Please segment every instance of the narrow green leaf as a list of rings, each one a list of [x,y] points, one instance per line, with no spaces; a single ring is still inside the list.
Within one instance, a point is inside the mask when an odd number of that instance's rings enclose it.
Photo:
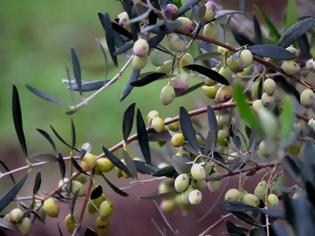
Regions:
[[[71,48],[71,57],[72,61],[73,71],[74,78],[75,78],[79,93],[82,95],[81,86],[82,85],[81,78],[81,69],[79,60],[77,55],[74,49],[75,48]]]
[[[61,153],[58,153],[57,158],[59,166],[60,173],[61,175],[61,179],[63,180],[65,178],[66,168],[65,162]]]
[[[109,186],[117,193],[122,196],[127,197],[129,196],[129,194],[121,190],[116,186],[108,180],[104,174],[102,174],[102,176]]]
[[[129,176],[133,177],[129,170],[123,162],[109,151],[109,150],[104,147],[102,147],[103,151],[105,155],[113,164],[114,165],[119,169],[126,173]]]
[[[65,106],[65,103],[57,98],[50,95],[48,95],[42,91],[38,89],[27,84],[25,85],[27,89],[31,91],[32,93],[46,101],[62,106]]]
[[[90,199],[93,200],[98,198],[102,195],[103,191],[102,186],[100,185],[99,185],[91,192]]]
[[[237,84],[234,89],[234,94],[233,96],[236,103],[236,106],[239,112],[242,119],[252,128],[261,133],[262,129],[258,118],[253,111],[249,106],[246,100],[246,98],[243,92],[241,85]]]
[[[280,115],[280,122],[281,126],[280,131],[280,136],[283,141],[284,138],[284,140],[288,138],[292,130],[293,126],[294,114],[294,110],[293,103],[289,96],[286,96],[284,100],[283,110],[281,114]]]
[[[44,130],[37,128],[39,129],[35,129],[50,143],[50,144],[54,150],[55,152],[56,150],[56,146],[53,140],[49,134]]]
[[[39,191],[41,184],[42,180],[41,179],[41,172],[38,172],[36,176],[34,185],[33,190],[33,195],[37,193]]]
[[[137,104],[133,103],[125,110],[123,118],[123,123],[122,127],[123,137],[126,142],[128,138],[132,129],[133,125],[134,116],[135,106]]]
[[[140,110],[138,108],[137,113],[137,128],[138,142],[142,153],[145,160],[147,164],[151,164],[151,156],[149,144],[148,137],[145,124]]]
[[[288,1],[285,13],[285,27],[288,28],[298,21],[298,12],[296,0],[288,0]]]

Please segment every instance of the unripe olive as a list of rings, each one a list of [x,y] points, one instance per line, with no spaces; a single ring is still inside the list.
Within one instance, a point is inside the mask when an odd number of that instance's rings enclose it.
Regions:
[[[118,20],[118,24],[122,26],[126,26],[127,25],[129,20],[129,16],[127,12],[123,12],[121,13],[117,16]]]
[[[162,89],[160,95],[160,100],[163,105],[167,105],[171,103],[172,103],[175,98],[175,92],[174,88],[170,85],[165,85]]]
[[[90,153],[86,153],[81,160],[80,163],[82,170],[88,172],[86,171],[91,171],[94,167],[96,163],[96,156]]]
[[[229,143],[229,138],[228,140],[229,134],[226,130],[219,130],[218,133],[217,137],[217,141],[218,145],[223,146],[227,146]]]
[[[270,96],[272,96],[275,92],[276,88],[276,84],[274,80],[269,78],[267,79],[263,82],[263,89],[267,95],[268,94]]]
[[[206,24],[203,29],[203,36],[211,39],[217,39],[219,35],[220,29],[219,25],[216,24],[212,22],[211,22],[207,24]]]
[[[220,129],[221,129],[225,127],[228,127],[230,125],[231,121],[231,115],[228,113],[219,113],[216,117],[219,130]]]
[[[112,202],[108,200],[106,200],[102,202],[99,207],[99,215],[103,218],[107,218],[112,214],[113,208]]]
[[[171,141],[171,142],[175,147],[179,147],[184,145],[184,143],[185,139],[183,134],[181,133],[176,133],[172,136]]]
[[[265,107],[270,107],[274,104],[274,100],[275,100],[274,96],[272,96],[268,95],[265,91],[262,95],[261,99],[262,103]]]
[[[44,210],[43,208],[42,201],[36,199],[35,202],[34,210],[36,213],[40,218],[40,219],[44,221],[46,215]]]
[[[147,120],[149,124],[151,124],[151,120],[155,117],[159,117],[160,115],[160,113],[159,112],[155,110],[151,110],[148,114],[147,116]]]
[[[244,68],[250,66],[253,62],[253,55],[250,50],[246,49],[245,49],[240,52],[240,62],[242,67]]]
[[[311,89],[307,88],[308,89],[303,90],[300,96],[300,101],[302,105],[303,106],[307,108],[311,106],[314,102],[314,93]]]
[[[163,119],[159,117],[154,117],[151,122],[151,125],[153,129],[157,132],[161,132],[165,130],[165,127]]]
[[[97,159],[96,164],[96,171],[99,170],[101,172],[107,172],[113,169],[114,166],[112,162],[106,157],[102,157],[102,158]]]
[[[266,108],[263,108],[257,111],[259,118],[261,124],[264,131],[264,132],[268,138],[273,138],[277,137],[278,133],[278,125],[279,125],[278,121],[273,113],[267,110]],[[271,146],[275,143],[270,143],[269,149],[271,149]]]
[[[73,233],[74,230],[76,225],[77,221],[76,217],[70,214],[69,214],[65,217],[64,222],[65,226],[67,230],[69,233]]]
[[[253,108],[256,112],[260,109],[264,108],[264,106],[261,100],[259,99],[257,100],[255,100],[252,105]]]
[[[87,178],[86,175],[82,174],[79,174],[78,176],[73,179],[76,180],[82,183],[83,184],[85,184],[87,182]],[[73,175],[76,175],[77,173],[78,172],[74,172]],[[65,179],[67,179],[66,177]]]
[[[88,210],[90,214],[92,214],[98,211],[98,209],[101,203],[107,199],[106,195],[102,194],[101,196],[96,199],[92,200],[91,199],[88,203]]]
[[[9,216],[9,220],[12,224],[16,224],[21,218],[23,216],[23,212],[22,210],[18,208],[14,208],[14,209],[10,211]]]
[[[268,207],[274,208],[278,206],[279,202],[279,197],[278,199],[277,195],[273,194],[269,194],[267,198],[267,203]]]
[[[148,42],[146,40],[142,39],[138,39],[134,44],[133,49],[133,51],[136,56],[143,57],[148,55],[150,47],[149,46]]]
[[[190,192],[194,190],[195,189],[191,186],[189,186],[181,195],[181,197],[183,204],[190,204],[189,197]]]
[[[174,51],[178,53],[184,52],[186,50],[187,42],[186,40],[185,40],[175,33],[172,33],[168,35],[168,42],[171,50],[172,49]]]
[[[269,148],[265,141],[263,141],[265,140],[261,141],[258,147],[258,153],[263,156],[267,156],[271,155],[272,151],[270,148],[269,150]]]
[[[189,184],[189,176],[186,174],[181,174],[177,176],[174,183],[175,190],[179,193],[182,193],[183,192],[188,188]]]
[[[175,204],[176,204],[174,199],[170,198],[168,199],[163,199],[160,204],[160,206],[161,210],[165,213],[169,213],[174,210],[175,206]]]
[[[171,19],[177,14],[178,10],[177,6],[174,4],[170,3],[166,5],[164,10],[163,11],[165,17],[169,19]]]
[[[192,190],[189,194],[189,200],[190,204],[194,205],[198,205],[202,200],[202,194],[199,190],[195,189],[196,190]]]
[[[175,90],[176,92],[180,92],[184,91],[189,88],[189,80],[187,74],[180,74],[178,75],[171,80],[172,86]]]
[[[194,185],[197,189],[201,190],[207,187],[207,183],[206,180],[193,180]]]
[[[185,67],[183,66],[189,65],[194,63],[194,59],[190,53],[186,53],[182,56],[181,57],[179,61],[179,66],[181,67]]]
[[[140,56],[142,57],[135,55],[132,60],[131,65],[134,70],[140,70],[144,68],[147,63],[148,59],[147,56]]]
[[[243,68],[240,58],[240,53],[236,53],[226,59],[226,64],[228,68],[229,68],[234,72],[239,72],[243,71],[244,66]]]
[[[207,86],[205,85],[201,87],[202,90],[207,97],[211,99],[214,99],[217,93],[218,89],[218,87],[214,85],[215,86]]]
[[[239,190],[234,188],[231,188],[233,189],[229,189],[225,194],[225,198],[224,196],[225,201],[240,201],[241,197],[241,194]]]
[[[283,63],[281,65],[281,69],[286,73],[290,75],[293,75],[300,71],[300,67],[299,64],[294,61],[290,61],[292,60],[288,61],[283,61]]]
[[[179,26],[178,30],[185,33],[192,33],[194,30],[194,25],[193,20],[192,22],[189,18],[185,17],[178,17],[176,20],[180,22],[180,28]]]
[[[217,92],[215,99],[215,101],[219,103],[223,103],[228,101],[232,99],[233,95],[233,90],[232,86],[226,86],[224,85],[220,87]]]
[[[257,207],[259,204],[259,200],[254,194],[250,194],[248,193],[244,195],[242,199],[242,201],[243,203],[253,207]]]
[[[170,131],[174,131],[174,132],[179,130],[179,122],[173,122],[171,123],[166,126],[168,130],[169,129]],[[167,117],[164,121],[165,123],[171,120],[173,118]]]
[[[217,46],[217,52],[222,55],[226,55],[224,54],[229,50],[227,49],[226,48],[221,46]]]
[[[207,182],[208,188],[210,192],[215,192],[219,190],[221,188],[222,182],[221,180],[212,180]]]
[[[99,216],[96,219],[95,227],[95,231],[98,236],[102,236],[106,235],[107,231],[108,233],[110,223],[108,219],[109,218],[103,218]]]
[[[217,81],[211,79],[207,77],[205,79],[205,85],[208,86],[213,86],[217,84]],[[214,70],[218,72],[219,71],[215,68],[212,68],[212,70]]]
[[[194,164],[193,164],[190,171],[192,176],[195,180],[202,180],[206,178],[206,173],[204,168],[201,164],[197,163],[196,163]]]
[[[222,66],[224,67],[221,67],[218,73],[220,74],[228,80],[231,81],[233,77],[233,73],[231,69],[227,66]]]
[[[59,213],[59,206],[55,200],[52,197],[48,198],[48,199],[44,201],[43,208],[46,214],[51,217],[58,217]]]
[[[264,200],[265,199],[265,195],[267,190],[267,182],[264,180],[263,180],[259,182],[255,188],[254,192],[255,196],[259,198],[260,200]]]
[[[73,194],[77,192],[78,190],[78,196],[84,196],[85,194],[85,190],[83,184],[78,181],[74,180],[71,183],[71,191]]]
[[[160,195],[161,194],[166,193],[171,191],[172,187],[171,189],[171,186],[169,182],[161,182],[159,185],[158,191]]]
[[[168,74],[172,71],[173,66],[172,61],[165,61],[163,65],[159,66],[156,68],[156,72]]]
[[[16,224],[18,225],[16,225],[19,231],[22,235],[27,235],[31,230],[32,225],[31,220],[27,217],[25,217]]]
[[[213,1],[208,1],[205,5],[205,14],[203,19],[205,20],[203,21],[211,21],[213,18],[214,20],[215,14],[218,8],[217,4]]]

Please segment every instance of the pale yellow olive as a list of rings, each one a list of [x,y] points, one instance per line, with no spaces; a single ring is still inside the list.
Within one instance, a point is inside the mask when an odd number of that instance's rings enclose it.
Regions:
[[[65,217],[64,221],[65,227],[69,233],[73,233],[74,230],[77,222],[77,218],[73,215],[69,214]]]
[[[245,194],[242,198],[242,201],[243,203],[253,207],[257,207],[259,204],[259,200],[254,194],[250,194],[249,193]]]
[[[218,87],[216,85],[212,86],[209,86],[205,85],[201,87],[201,88],[203,92],[208,98],[213,99],[215,98],[218,90]]]
[[[189,194],[189,203],[193,205],[197,205],[200,204],[201,200],[202,202],[202,194],[199,190],[195,189],[196,190],[192,190]]]
[[[192,165],[190,172],[192,176],[195,180],[202,180],[206,178],[206,173],[204,168],[201,164],[197,163],[196,163]]]
[[[181,67],[185,67],[183,66],[189,65],[194,63],[194,59],[190,53],[186,53],[182,56],[181,57],[179,61],[179,66]]]
[[[159,133],[160,132],[164,131],[165,129],[165,127],[163,119],[159,117],[154,117],[151,122],[151,125],[154,130]]]
[[[163,105],[168,105],[174,101],[175,97],[175,92],[174,88],[170,85],[165,85],[162,89],[160,95],[160,100]]]
[[[281,69],[286,73],[290,75],[293,75],[299,72],[300,71],[300,67],[298,63],[294,61],[283,61],[283,63],[281,65]]]
[[[311,89],[307,88],[308,89],[303,90],[300,96],[300,101],[302,105],[303,106],[307,108],[312,106],[314,102],[314,93]]]
[[[186,173],[178,175],[175,179],[174,185],[175,189],[178,193],[182,193],[183,192],[188,188],[189,184],[189,177]]]
[[[274,208],[278,206],[279,204],[279,197],[278,199],[277,195],[273,194],[269,194],[267,198],[267,203],[268,207]]]
[[[169,213],[174,210],[176,203],[174,199],[170,198],[166,199],[163,199],[160,204],[160,206],[161,210],[165,213]]]
[[[241,197],[241,194],[239,190],[234,188],[231,188],[233,189],[229,189],[225,194],[225,198],[224,196],[225,201],[240,201]]]
[[[97,158],[96,165],[96,169],[94,170],[98,171],[97,170],[101,172],[107,172],[113,169],[114,166],[112,162],[106,157],[102,157],[98,159]]]
[[[49,198],[48,199],[44,201],[43,208],[46,214],[51,217],[58,217],[60,209],[59,210],[59,205],[57,203],[54,198],[51,197]]]
[[[80,163],[82,170],[88,172],[86,171],[90,171],[95,167],[96,161],[96,156],[90,153],[86,153],[81,160]]]
[[[179,147],[184,145],[184,143],[185,139],[183,134],[181,133],[176,133],[172,136],[171,141],[171,142],[175,147]]]
[[[220,26],[212,22],[211,22],[207,24],[206,24],[203,29],[203,36],[211,39],[217,39],[219,35],[220,31]]]
[[[268,94],[270,96],[272,96],[275,92],[276,88],[276,84],[274,80],[269,78],[267,79],[263,82],[263,89],[267,95]]]

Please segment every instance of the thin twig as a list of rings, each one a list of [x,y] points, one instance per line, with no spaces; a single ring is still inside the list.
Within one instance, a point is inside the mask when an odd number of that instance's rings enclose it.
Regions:
[[[205,230],[201,233],[200,232],[199,236],[203,236],[207,234],[206,233],[217,226],[221,223],[226,219],[231,216],[232,216],[232,213],[228,213],[228,214],[221,216],[221,218],[211,225]]]

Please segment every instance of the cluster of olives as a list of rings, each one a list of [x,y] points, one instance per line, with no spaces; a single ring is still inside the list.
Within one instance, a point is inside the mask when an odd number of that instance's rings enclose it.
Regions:
[[[24,235],[28,234],[31,230],[32,224],[30,218],[24,214],[24,212],[19,208],[13,208],[9,213],[4,216],[4,219],[16,226],[19,231],[22,235]]]

